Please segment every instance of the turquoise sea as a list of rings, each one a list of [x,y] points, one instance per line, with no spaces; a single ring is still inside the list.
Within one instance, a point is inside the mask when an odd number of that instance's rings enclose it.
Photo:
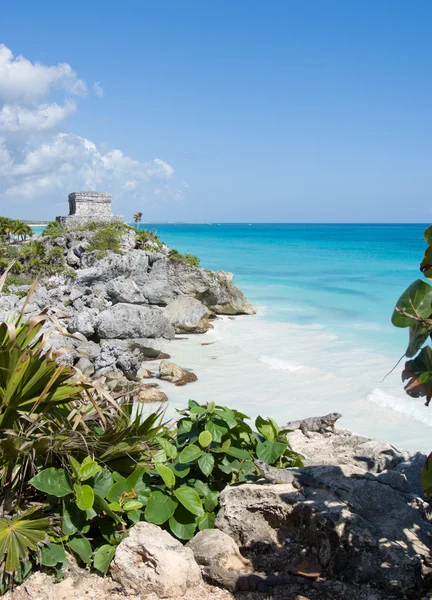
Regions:
[[[260,413],[272,416],[280,422],[337,410],[345,415],[341,426],[413,449],[430,450],[432,410],[424,407],[422,399],[412,399],[405,395],[400,379],[401,365],[385,378],[403,354],[407,341],[407,331],[394,328],[389,321],[397,298],[412,281],[421,276],[419,266],[425,246],[423,234],[427,224],[213,224],[141,224],[141,228],[153,230],[173,249],[198,255],[204,268],[233,271],[235,282],[258,309],[258,316],[219,320],[205,338],[213,344],[202,346],[203,336],[194,336],[173,345],[170,351],[177,362],[196,371],[200,380],[192,386],[166,390],[173,406],[181,406],[191,396],[200,401],[214,400],[239,407],[252,416]]]

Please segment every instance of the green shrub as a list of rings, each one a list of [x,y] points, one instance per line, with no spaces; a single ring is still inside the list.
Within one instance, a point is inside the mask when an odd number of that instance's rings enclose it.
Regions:
[[[157,234],[148,230],[137,230],[136,233],[137,239],[145,249],[146,244],[152,249],[156,248],[157,250],[162,251],[163,247],[163,244]]]
[[[97,258],[102,258],[106,256],[108,252],[120,253],[120,245],[122,236],[130,227],[119,223],[107,224],[107,225],[99,223],[98,227],[91,229],[95,232],[90,241],[91,245],[91,250],[95,252]]]
[[[191,266],[198,267],[200,263],[200,259],[195,255],[189,253],[183,254],[179,253],[176,249],[171,249],[168,255],[170,259],[182,262]]]
[[[42,236],[56,237],[60,237],[66,234],[66,228],[58,222],[56,221],[52,221],[47,224],[47,225],[42,233]]]

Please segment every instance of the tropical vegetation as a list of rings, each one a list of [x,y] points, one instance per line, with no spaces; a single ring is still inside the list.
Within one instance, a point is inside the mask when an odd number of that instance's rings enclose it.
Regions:
[[[408,359],[405,363],[402,373],[402,381],[406,382],[404,388],[407,394],[414,398],[424,397],[426,406],[429,406],[432,396],[432,349],[430,341],[432,334],[432,285],[423,279],[417,279],[405,290],[398,300],[394,309],[391,322],[397,327],[408,329],[409,339],[404,355]],[[425,240],[428,245],[420,265],[420,270],[426,279],[432,280],[432,226],[429,226],[424,233]],[[432,496],[432,453],[428,459],[422,473],[422,482],[426,494]]]
[[[25,304],[20,313],[0,327],[0,592],[21,581],[36,569],[48,569],[60,576],[71,554],[81,563],[101,573],[107,572],[117,546],[135,522],[146,521],[160,525],[181,540],[188,540],[199,530],[213,527],[219,504],[219,494],[227,484],[246,480],[256,475],[254,459],[259,458],[278,466],[300,466],[302,458],[290,449],[286,436],[271,419],[256,418],[255,429],[249,425],[247,416],[235,410],[209,402],[203,406],[191,399],[174,424],[164,423],[162,409],[144,415],[142,410],[134,411],[131,396],[115,400],[103,389],[92,384],[79,371],[62,363],[61,356],[50,351],[48,329],[64,333],[51,310],[45,309],[36,317],[25,321]],[[7,269],[0,281],[0,292],[8,274]],[[34,283],[25,302],[30,300]]]

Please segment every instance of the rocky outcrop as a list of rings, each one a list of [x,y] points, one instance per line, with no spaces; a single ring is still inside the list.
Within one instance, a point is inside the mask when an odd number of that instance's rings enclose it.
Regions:
[[[127,593],[134,594],[148,594],[153,592],[160,598],[166,598],[184,595],[188,589],[199,585],[202,581],[200,569],[194,558],[192,550],[184,546],[167,532],[155,525],[149,523],[139,522],[131,529],[127,538],[123,540],[117,548],[115,556],[111,565],[111,572],[113,579],[119,582]]]
[[[162,312],[157,308],[121,303],[119,303],[101,312],[95,320],[95,331],[100,338],[109,339],[154,338],[174,339],[174,329]]]
[[[175,384],[177,386],[182,386],[188,383],[193,382],[197,380],[197,376],[193,372],[185,370],[174,363],[166,360],[162,360],[159,367],[159,375],[160,379],[168,381]]]
[[[293,448],[298,451],[302,449],[307,456],[305,471],[316,482],[298,489],[290,485],[248,484],[236,487],[227,487],[221,494],[221,508],[216,523],[217,527],[232,537],[237,543],[250,549],[262,547],[279,549],[279,553],[305,553],[319,562],[328,579],[349,580],[359,585],[371,582],[379,589],[393,597],[412,598],[429,589],[432,570],[432,522],[429,507],[417,494],[417,487],[412,488],[410,481],[415,470],[419,481],[422,461],[419,455],[411,457],[393,447],[344,432],[330,438],[313,433],[308,443],[299,431],[295,436],[291,436]],[[312,449],[318,463],[326,460],[328,464],[313,464]],[[336,447],[340,453],[337,460]]]
[[[163,341],[173,339],[176,333],[203,333],[211,327],[210,319],[215,313],[230,314],[251,314],[255,311],[240,291],[232,284],[232,275],[221,272],[215,273],[189,264],[181,259],[169,257],[169,248],[159,242],[139,240],[135,231],[129,228],[122,231],[119,253],[110,252],[102,259],[96,251],[92,251],[92,241],[97,230],[91,229],[69,231],[60,236],[40,238],[47,252],[53,249],[64,251],[64,263],[75,276],[55,275],[38,284],[29,301],[24,297],[30,286],[10,286],[10,293],[0,295],[0,319],[5,320],[11,313],[23,310],[26,317],[36,316],[42,309],[54,311],[59,324],[73,336],[67,339],[56,334],[51,337],[51,349],[56,352],[58,360],[70,366],[76,366],[84,374],[117,391],[124,384],[141,380],[139,373],[144,361],[166,357],[162,352]],[[196,375],[177,366],[172,372],[162,370],[161,377],[180,385],[196,380]],[[44,334],[55,328],[54,324],[46,324]]]
[[[164,314],[173,326],[174,326],[176,333],[205,333],[212,326],[208,319],[211,315],[211,311],[197,299],[187,296],[181,296],[168,304],[164,310]]]

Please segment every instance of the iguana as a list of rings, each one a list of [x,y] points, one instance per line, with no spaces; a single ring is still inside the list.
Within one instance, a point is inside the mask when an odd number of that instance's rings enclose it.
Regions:
[[[335,429],[334,425],[336,421],[342,417],[342,414],[335,412],[319,417],[312,417],[287,423],[283,429],[294,430],[300,429],[305,436],[309,438],[310,437],[309,432],[318,432],[324,434],[328,432],[328,428],[335,434]]]
[[[255,460],[254,462],[260,473],[269,483],[276,484],[290,484],[297,488],[304,486],[314,487],[325,490],[338,498],[343,503],[352,508],[352,506],[346,499],[341,496],[341,492],[339,490],[307,473],[298,469],[286,469],[273,467],[261,460]]]

